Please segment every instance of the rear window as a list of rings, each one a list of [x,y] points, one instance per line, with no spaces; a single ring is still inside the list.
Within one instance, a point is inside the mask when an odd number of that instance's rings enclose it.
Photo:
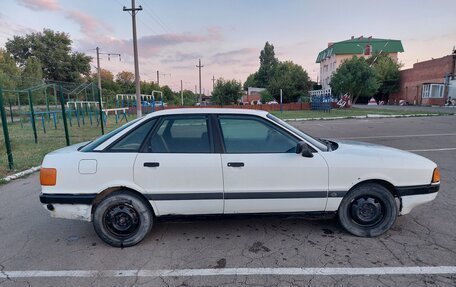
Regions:
[[[128,123],[127,123],[120,127],[90,142],[86,145],[81,148],[80,151],[85,152],[90,152],[92,151],[98,146],[107,140],[111,138],[137,122],[141,119],[140,117],[140,119],[136,119]]]

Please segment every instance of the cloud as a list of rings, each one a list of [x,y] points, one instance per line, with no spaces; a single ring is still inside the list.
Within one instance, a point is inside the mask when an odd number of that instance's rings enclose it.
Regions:
[[[177,52],[172,55],[167,55],[163,60],[162,58],[161,63],[179,63],[187,61],[192,60],[198,59],[202,57],[202,54],[196,53],[187,53]]]
[[[4,14],[0,13],[0,30],[1,34],[6,35],[11,38],[16,35],[21,36],[21,35],[33,33],[38,31],[35,29],[18,24],[15,23],[7,18]],[[7,37],[4,37],[5,42]]]
[[[81,32],[85,34],[88,37],[93,37],[98,35],[96,34],[99,34],[101,28],[109,31],[113,30],[111,28],[99,21],[95,18],[88,14],[81,11],[75,10],[71,10],[67,12],[65,17],[68,19],[75,21],[80,27]]]
[[[149,35],[138,38],[138,44],[139,56],[142,58],[158,57],[156,55],[166,48],[177,47],[188,44],[192,44],[209,43],[214,41],[218,41],[221,37],[219,33],[209,29],[206,34],[199,35],[190,33],[172,33],[157,35]],[[111,50],[115,52],[129,55],[133,55],[133,46],[132,39],[121,39],[113,37],[103,36],[97,36],[97,43],[105,50]],[[187,60],[201,56],[196,53],[176,53],[175,55],[166,57],[164,61],[173,62],[177,62],[180,60]],[[93,39],[88,38],[77,41],[81,49],[87,49],[93,46]],[[89,22],[85,30],[92,30],[91,25]]]
[[[55,11],[60,9],[60,7],[57,1],[58,0],[17,0],[19,5],[21,5],[32,10],[44,10]]]
[[[152,35],[144,36],[138,39],[138,45],[144,52],[149,53],[155,53],[159,51],[165,47],[176,46],[184,44],[205,43],[219,40],[221,37],[219,33],[209,29],[207,34],[203,35],[199,35],[188,33],[172,33],[157,35]],[[128,44],[132,44],[130,40]]]
[[[241,64],[244,66],[249,66],[256,65],[258,61],[258,57],[259,53],[258,49],[252,48],[244,48],[242,49],[235,50],[224,52],[216,53],[210,57],[210,64],[224,65],[235,64]]]

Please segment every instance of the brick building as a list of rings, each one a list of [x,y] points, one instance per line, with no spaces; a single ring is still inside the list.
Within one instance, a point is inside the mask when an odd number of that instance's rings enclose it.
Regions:
[[[398,104],[402,99],[410,104],[427,105],[437,105],[441,106],[445,104],[449,97],[456,100],[456,82],[455,78],[456,70],[456,50],[453,49],[452,54],[443,57],[422,62],[415,63],[412,68],[400,71],[400,91],[389,96],[389,104]]]

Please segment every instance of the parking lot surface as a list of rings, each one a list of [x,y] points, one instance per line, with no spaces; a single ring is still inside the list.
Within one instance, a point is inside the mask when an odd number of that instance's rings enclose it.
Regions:
[[[377,238],[359,238],[344,232],[335,219],[322,219],[270,216],[261,217],[211,218],[182,219],[159,222],[141,244],[130,248],[118,249],[105,245],[96,235],[90,223],[50,218],[39,202],[40,189],[37,174],[0,186],[0,286],[239,286],[456,286],[456,116],[412,118],[317,121],[292,122],[296,127],[317,137],[366,141],[411,151],[429,158],[439,165],[442,179],[441,190],[435,201],[417,208],[407,215],[399,218],[389,232]]]

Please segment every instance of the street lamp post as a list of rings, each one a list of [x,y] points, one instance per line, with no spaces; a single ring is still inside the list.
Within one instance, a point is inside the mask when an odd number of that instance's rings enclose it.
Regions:
[[[365,53],[365,48],[359,45],[359,44],[355,45],[362,49],[362,55],[366,54]]]

